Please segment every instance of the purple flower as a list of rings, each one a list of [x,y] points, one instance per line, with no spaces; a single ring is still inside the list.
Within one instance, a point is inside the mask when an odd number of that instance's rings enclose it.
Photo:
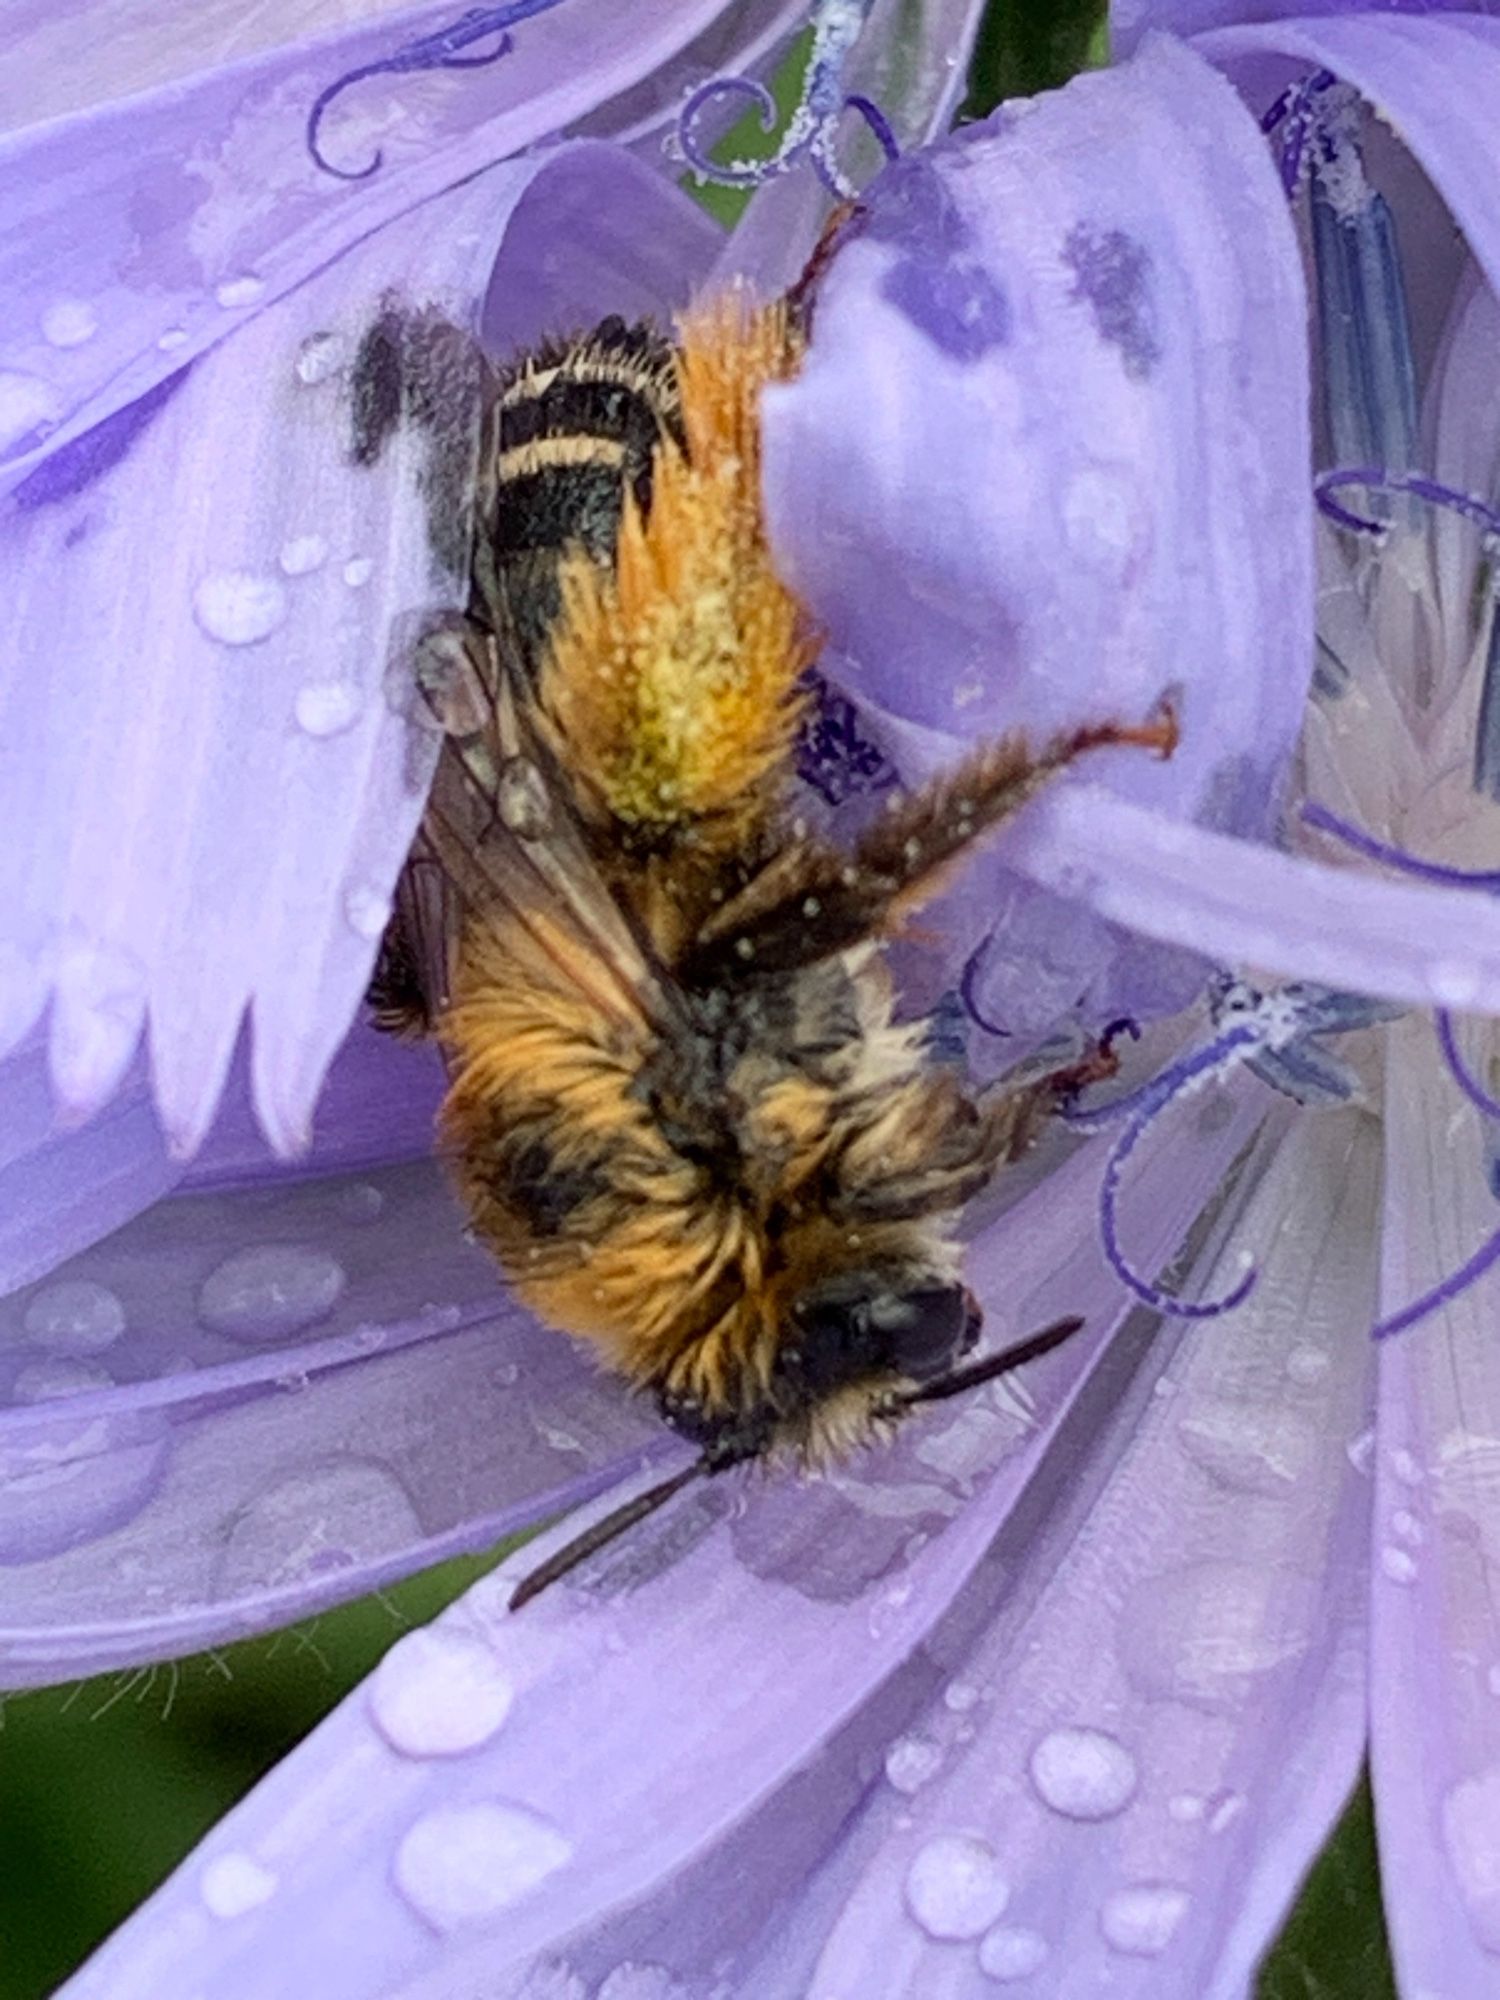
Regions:
[[[453,16],[412,9],[18,132],[0,155],[0,250],[12,310],[0,350],[3,823],[25,831],[0,858],[0,1675],[14,1685],[165,1655],[284,1620],[675,1462],[680,1447],[506,1298],[458,1228],[427,1142],[439,1080],[426,1061],[350,1026],[434,753],[386,670],[414,619],[459,595],[441,529],[463,502],[463,438],[429,440],[381,478],[360,470],[348,361],[388,292],[471,319],[498,350],[613,309],[666,311],[716,271],[785,283],[817,230],[823,177],[852,173],[884,124],[902,149],[828,276],[805,374],[767,401],[768,502],[781,559],[830,636],[818,790],[835,810],[946,761],[978,734],[1176,701],[1184,743],[1167,767],[1117,753],[1052,792],[948,896],[907,969],[1006,1056],[1128,1010],[1146,1025],[1127,1084],[1087,1097],[979,1217],[969,1270],[998,1337],[1081,1311],[1089,1330],[1012,1381],[909,1425],[895,1445],[820,1481],[709,1482],[516,1618],[504,1606],[529,1551],[391,1654],[74,1981],[78,1994],[311,1992],[605,2000],[1032,1992],[1239,1995],[1371,1744],[1394,1940],[1405,1991],[1486,1991],[1500,1950],[1500,1643],[1491,1627],[1500,1401],[1484,1316],[1498,1227],[1492,1031],[1500,985],[1492,584],[1499,451],[1492,139],[1500,24],[1385,14],[1243,24],[1244,8],[1137,6],[1122,40],[1164,25],[1123,63],[943,143],[972,9],[823,6],[816,129],[726,242],[661,172],[659,140],[688,86],[699,123],[723,106],[703,75],[760,74],[801,9],[561,5],[452,44]]]

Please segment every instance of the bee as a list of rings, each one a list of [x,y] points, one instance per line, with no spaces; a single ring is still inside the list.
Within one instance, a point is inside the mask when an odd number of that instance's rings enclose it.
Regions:
[[[1089,723],[1031,747],[1019,735],[983,745],[926,787],[892,796],[851,847],[836,846],[800,817],[794,764],[817,633],[775,569],[762,520],[758,410],[763,389],[796,373],[807,332],[802,302],[754,305],[734,294],[687,315],[675,338],[617,320],[524,357],[486,385],[468,614],[439,631],[418,676],[446,735],[424,821],[377,971],[373,1002],[385,1025],[436,1034],[450,1071],[440,1130],[472,1226],[525,1304],[642,1393],[699,1455],[686,1469],[615,1512],[521,1583],[517,1607],[694,1479],[755,1459],[825,1463],[886,1432],[910,1410],[1006,1373],[1079,1328],[1074,1318],[978,1361],[981,1307],[964,1282],[957,1228],[966,1204],[1029,1143],[1058,1098],[1098,1071],[1076,1070],[976,1095],[929,1051],[923,1026],[899,1023],[883,943],[971,848],[1075,760],[1098,747],[1134,744],[1170,755],[1175,719]]]

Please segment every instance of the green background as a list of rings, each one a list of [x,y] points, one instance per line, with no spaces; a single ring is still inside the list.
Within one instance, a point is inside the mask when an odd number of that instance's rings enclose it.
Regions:
[[[217,1818],[369,1672],[398,1633],[431,1617],[487,1565],[469,1559],[438,1568],[385,1593],[273,1637],[190,1660],[5,1699],[0,1705],[0,2000],[40,2000],[178,1863]],[[1375,1843],[1368,1788],[1360,1787],[1260,1978],[1259,2000],[1395,2000],[1376,1875]],[[992,7],[971,74],[970,115],[979,115],[1001,98],[1050,86],[1103,53],[1099,8],[1070,0],[1000,0]],[[726,139],[727,156],[744,157],[761,136],[747,127]]]

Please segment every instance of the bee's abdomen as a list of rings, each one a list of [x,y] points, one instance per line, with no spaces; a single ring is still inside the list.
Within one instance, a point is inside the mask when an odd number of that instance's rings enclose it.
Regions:
[[[475,582],[480,605],[518,641],[527,665],[534,671],[559,610],[557,567],[566,550],[582,545],[600,563],[612,559],[627,488],[643,511],[649,510],[654,453],[664,440],[682,438],[675,355],[670,343],[649,324],[628,325],[616,317],[581,339],[550,345],[527,357],[502,383],[487,412],[484,446],[485,499],[475,558]]]

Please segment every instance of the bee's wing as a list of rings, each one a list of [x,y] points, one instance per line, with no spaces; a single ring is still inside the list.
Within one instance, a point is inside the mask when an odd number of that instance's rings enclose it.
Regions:
[[[459,921],[505,911],[513,944],[530,953],[543,977],[561,978],[621,1024],[666,1026],[678,1013],[673,987],[643,932],[606,884],[589,848],[570,783],[539,729],[522,669],[508,664],[493,636],[474,626],[464,639],[460,657],[450,653],[447,685],[428,701],[450,733],[436,773],[423,826],[423,842],[460,900]]]

